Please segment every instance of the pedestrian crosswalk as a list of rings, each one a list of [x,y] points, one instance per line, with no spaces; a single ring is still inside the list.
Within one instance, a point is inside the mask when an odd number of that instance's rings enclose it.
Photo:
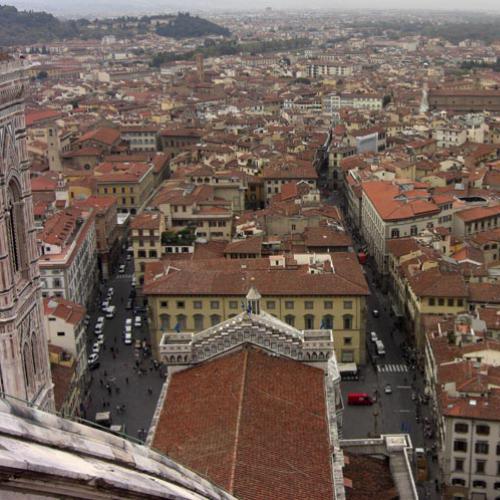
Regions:
[[[405,364],[380,364],[378,365],[377,366],[377,371],[380,372],[408,372],[408,366]]]
[[[117,279],[124,279],[131,280],[131,279],[133,276],[133,274],[131,273],[129,274],[119,274],[114,278]]]

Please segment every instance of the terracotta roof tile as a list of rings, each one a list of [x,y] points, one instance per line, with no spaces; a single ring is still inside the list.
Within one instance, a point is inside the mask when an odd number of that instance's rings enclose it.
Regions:
[[[242,500],[306,498],[311,500],[333,498],[333,490],[324,388],[324,371],[289,359],[272,357],[260,349],[248,347],[236,352],[178,373],[172,376],[153,442],[153,447],[209,478]]]

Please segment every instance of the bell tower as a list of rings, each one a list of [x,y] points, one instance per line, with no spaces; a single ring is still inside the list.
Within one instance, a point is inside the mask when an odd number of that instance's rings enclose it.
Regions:
[[[16,61],[0,53],[0,395],[6,398],[11,397],[26,401],[30,404],[49,411],[54,410],[53,392],[48,353],[48,342],[44,329],[40,279],[34,222],[28,157],[27,152],[24,107],[24,95],[29,81],[22,61]]]

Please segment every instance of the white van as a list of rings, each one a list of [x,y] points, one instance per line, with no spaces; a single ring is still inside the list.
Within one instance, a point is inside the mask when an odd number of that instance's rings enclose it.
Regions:
[[[112,305],[108,307],[106,311],[106,318],[111,319],[114,317],[116,310],[116,306]]]
[[[377,354],[380,356],[382,356],[386,354],[385,347],[382,341],[381,340],[377,340],[375,343]]]
[[[134,322],[134,326],[137,327],[141,327],[142,325],[142,320],[141,316],[135,316]]]

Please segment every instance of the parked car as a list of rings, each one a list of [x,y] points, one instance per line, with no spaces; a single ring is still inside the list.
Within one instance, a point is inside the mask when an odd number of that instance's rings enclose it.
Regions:
[[[120,265],[118,270],[119,274],[124,274],[126,269],[126,265],[124,264],[122,264]]]
[[[128,298],[126,305],[126,310],[131,310],[133,307],[133,300],[132,298]]]
[[[134,289],[136,286],[136,279],[134,275],[131,280],[131,285]]]
[[[131,335],[132,333],[132,326],[130,325],[125,325],[124,333],[124,337],[125,336],[129,334]]]
[[[375,343],[377,353],[379,356],[383,356],[386,354],[385,347],[382,341],[381,340],[377,340]]]
[[[370,338],[372,342],[376,342],[378,339],[377,333],[375,331],[371,331],[370,334]]]
[[[106,313],[106,318],[112,319],[114,317],[116,309],[116,306],[112,305],[111,305],[107,308]]]
[[[377,309],[373,309],[372,312],[372,316],[376,318],[380,317],[379,316],[379,310]]]
[[[373,403],[373,399],[366,393],[348,393],[348,404],[351,405],[372,405]]]
[[[108,296],[113,296],[114,292],[114,288],[113,287],[109,287],[111,288],[108,288],[108,293],[107,291]]]
[[[100,333],[102,334],[99,334],[97,338],[97,341],[101,346],[104,342],[104,334]]]
[[[124,339],[124,343],[127,345],[131,345],[133,341],[132,334],[130,333],[126,333]]]
[[[135,349],[140,349],[142,348],[142,344],[140,339],[136,339],[134,345]]]
[[[103,328],[103,323],[99,323],[95,325],[94,332],[95,335],[99,335],[102,334]]]
[[[390,384],[386,384],[384,390],[385,394],[392,394],[392,388]]]
[[[141,327],[142,325],[142,320],[141,316],[135,316],[134,321],[134,326],[137,327]]]
[[[133,322],[132,318],[127,318],[125,322],[125,326],[129,326],[131,327],[133,323]]]
[[[105,317],[103,316],[99,316],[96,321],[96,324],[104,324],[105,320]]]
[[[90,315],[86,314],[88,315],[85,315],[84,321],[84,325],[87,326],[89,325],[90,321]]]
[[[96,353],[91,353],[88,358],[88,364],[89,366],[95,363],[99,360],[99,355]]]
[[[110,305],[109,300],[106,300],[102,302],[101,306],[101,310],[105,313],[109,306]]]
[[[92,353],[94,353],[98,354],[100,351],[101,344],[98,342],[94,342],[94,343],[92,347]]]
[[[127,261],[131,261],[132,260],[132,256],[131,254],[127,254],[126,259]]]

